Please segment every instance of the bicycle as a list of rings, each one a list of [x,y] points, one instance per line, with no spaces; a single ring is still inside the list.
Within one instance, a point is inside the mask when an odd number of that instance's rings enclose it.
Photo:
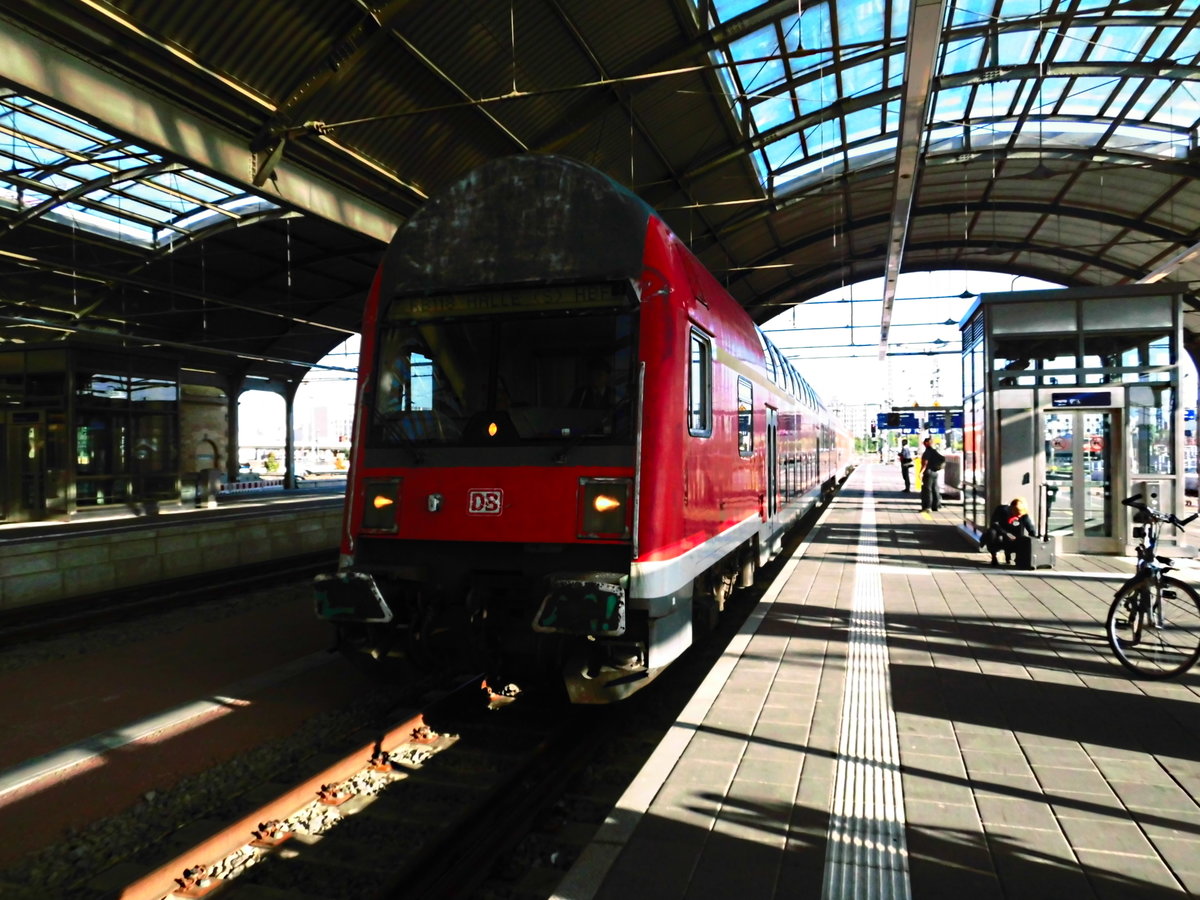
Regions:
[[[1139,511],[1136,521],[1142,524],[1141,534],[1135,529],[1135,536],[1143,538],[1136,548],[1138,560],[1136,573],[1117,590],[1107,616],[1106,631],[1109,643],[1121,664],[1136,675],[1150,679],[1167,679],[1187,672],[1200,659],[1200,594],[1188,584],[1167,574],[1174,568],[1172,561],[1156,554],[1161,525],[1168,524],[1182,529],[1198,517],[1198,512],[1181,521],[1173,514],[1164,514],[1143,502],[1139,492],[1121,503]]]

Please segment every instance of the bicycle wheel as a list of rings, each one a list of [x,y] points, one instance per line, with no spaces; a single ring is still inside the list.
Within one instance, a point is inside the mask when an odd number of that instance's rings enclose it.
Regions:
[[[1109,610],[1106,626],[1108,641],[1121,664],[1139,676],[1152,679],[1165,679],[1184,673],[1194,665],[1200,656],[1200,596],[1190,585],[1171,577],[1163,577],[1156,589],[1152,583],[1144,582],[1127,587],[1118,592]]]

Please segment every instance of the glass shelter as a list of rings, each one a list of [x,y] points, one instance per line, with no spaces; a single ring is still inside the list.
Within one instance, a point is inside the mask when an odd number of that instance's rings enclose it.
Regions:
[[[180,499],[179,442],[179,365],[173,358],[68,343],[44,347],[29,346],[0,353],[0,522],[29,521],[67,516],[79,507],[123,504],[151,512],[160,502]]]
[[[1040,291],[980,296],[963,320],[964,447],[963,452],[964,527],[976,534],[987,527],[993,507],[1019,496],[1026,499],[1039,530],[1049,532],[1061,552],[1126,553],[1132,549],[1132,515],[1119,501],[1139,491],[1163,511],[1184,513],[1183,403],[1180,398],[1181,297],[1172,285],[1161,285]]]

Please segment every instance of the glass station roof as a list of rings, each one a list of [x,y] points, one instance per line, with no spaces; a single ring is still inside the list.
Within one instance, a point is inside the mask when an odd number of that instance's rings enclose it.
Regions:
[[[9,229],[35,217],[152,250],[166,248],[179,239],[211,228],[234,224],[255,213],[277,209],[275,204],[99,129],[92,124],[26,96],[11,94],[0,96],[0,207],[19,212]]]
[[[996,149],[1037,149],[1129,162],[1183,160],[1196,145],[1200,113],[1200,73],[1194,67],[1200,54],[1199,0],[947,0],[941,40],[934,42],[933,81],[923,148],[925,162]],[[893,164],[899,144],[910,0],[803,0],[781,17],[712,51],[735,115],[744,123],[761,183],[769,195],[780,195],[867,167]],[[695,0],[710,27],[783,4],[738,0]]]

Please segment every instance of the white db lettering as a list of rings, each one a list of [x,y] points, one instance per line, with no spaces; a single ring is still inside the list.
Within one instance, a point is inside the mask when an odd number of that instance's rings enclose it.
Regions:
[[[501,515],[503,507],[503,492],[499,489],[475,489],[468,492],[468,513],[475,515]]]

